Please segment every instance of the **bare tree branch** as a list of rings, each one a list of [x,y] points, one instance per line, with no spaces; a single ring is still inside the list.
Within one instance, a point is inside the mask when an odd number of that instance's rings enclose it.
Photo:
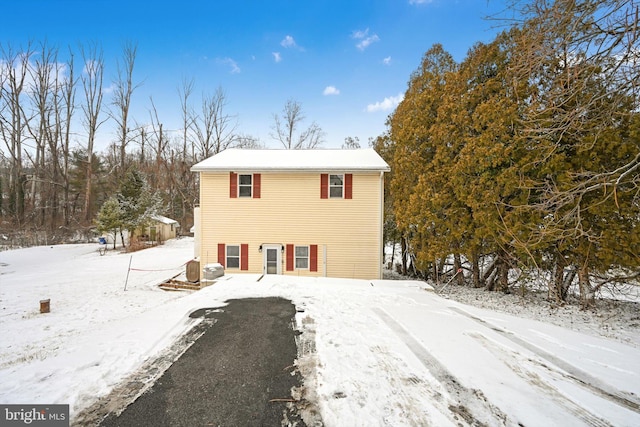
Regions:
[[[273,114],[274,123],[270,136],[281,143],[285,149],[308,149],[320,147],[324,140],[324,133],[315,121],[306,129],[298,134],[296,139],[296,134],[299,126],[306,118],[299,102],[289,99],[284,106],[282,119],[278,114]]]

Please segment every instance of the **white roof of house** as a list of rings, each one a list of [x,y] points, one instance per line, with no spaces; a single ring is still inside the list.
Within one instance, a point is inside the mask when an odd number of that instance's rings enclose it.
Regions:
[[[153,215],[151,218],[156,221],[169,225],[170,224],[175,224],[179,223],[177,221],[166,217],[161,215]]]
[[[385,172],[391,170],[387,164],[374,149],[367,148],[365,149],[324,149],[302,150],[267,149],[228,149],[198,163],[190,169],[194,172],[221,171],[249,171],[256,172],[279,171],[378,171]]]

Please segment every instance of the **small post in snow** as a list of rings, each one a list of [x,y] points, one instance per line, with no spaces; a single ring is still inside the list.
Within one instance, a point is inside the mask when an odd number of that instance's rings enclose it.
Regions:
[[[132,261],[132,256],[131,254],[130,259],[129,265],[128,267],[127,274],[124,287],[124,291],[126,291],[128,280],[130,269],[130,268]]]

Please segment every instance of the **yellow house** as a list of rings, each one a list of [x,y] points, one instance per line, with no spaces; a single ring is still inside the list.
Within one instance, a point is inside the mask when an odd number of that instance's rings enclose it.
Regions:
[[[200,173],[200,206],[196,216],[196,245],[202,266],[216,262],[223,265],[227,273],[240,273],[277,274],[372,279],[382,277],[383,217],[384,172],[390,171],[389,167],[373,149],[343,150],[260,150],[228,149],[193,166],[191,171]]]

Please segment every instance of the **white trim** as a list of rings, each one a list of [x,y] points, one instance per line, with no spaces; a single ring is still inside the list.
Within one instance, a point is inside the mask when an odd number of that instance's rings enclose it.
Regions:
[[[242,248],[240,244],[225,244],[225,269],[229,268],[234,269],[241,270],[242,264]],[[229,267],[228,262],[229,257],[229,253],[228,248],[231,246],[237,246],[238,248],[238,267]],[[235,259],[235,256],[231,257]]]
[[[302,270],[309,271],[310,269],[310,245],[296,245],[294,244],[293,264],[294,270]],[[307,253],[306,257],[307,262],[307,267],[298,267],[297,264],[297,260],[298,258],[302,259],[306,258],[305,257],[298,257],[296,251],[297,248],[303,248],[303,247],[307,249]]]
[[[282,251],[283,245],[279,244],[264,244],[260,246],[262,246],[263,261],[263,274],[267,274],[267,253],[269,249],[276,250],[277,256],[276,261],[277,265],[276,274],[282,274]]]
[[[249,173],[238,173],[237,176],[237,197],[240,198],[253,198],[254,196],[253,191],[254,193],[253,187],[254,189],[254,178],[253,174]],[[250,180],[251,180],[250,184],[241,184],[241,176],[250,176]],[[250,193],[249,195],[241,195],[241,187],[245,187],[243,188],[249,187]]]
[[[329,173],[328,176],[328,198],[331,199],[331,198],[336,199],[344,199],[345,197],[345,188],[346,184],[345,175],[347,174],[341,173],[343,174],[335,173]],[[338,186],[339,185],[334,185],[332,186],[331,182],[331,178],[332,176],[336,176],[340,177],[342,183]],[[331,189],[334,188],[339,188],[337,187],[341,188],[341,195],[339,196],[332,196],[331,193]]]
[[[322,245],[323,251],[323,276],[326,277],[327,277],[327,245],[325,244],[326,245]]]

